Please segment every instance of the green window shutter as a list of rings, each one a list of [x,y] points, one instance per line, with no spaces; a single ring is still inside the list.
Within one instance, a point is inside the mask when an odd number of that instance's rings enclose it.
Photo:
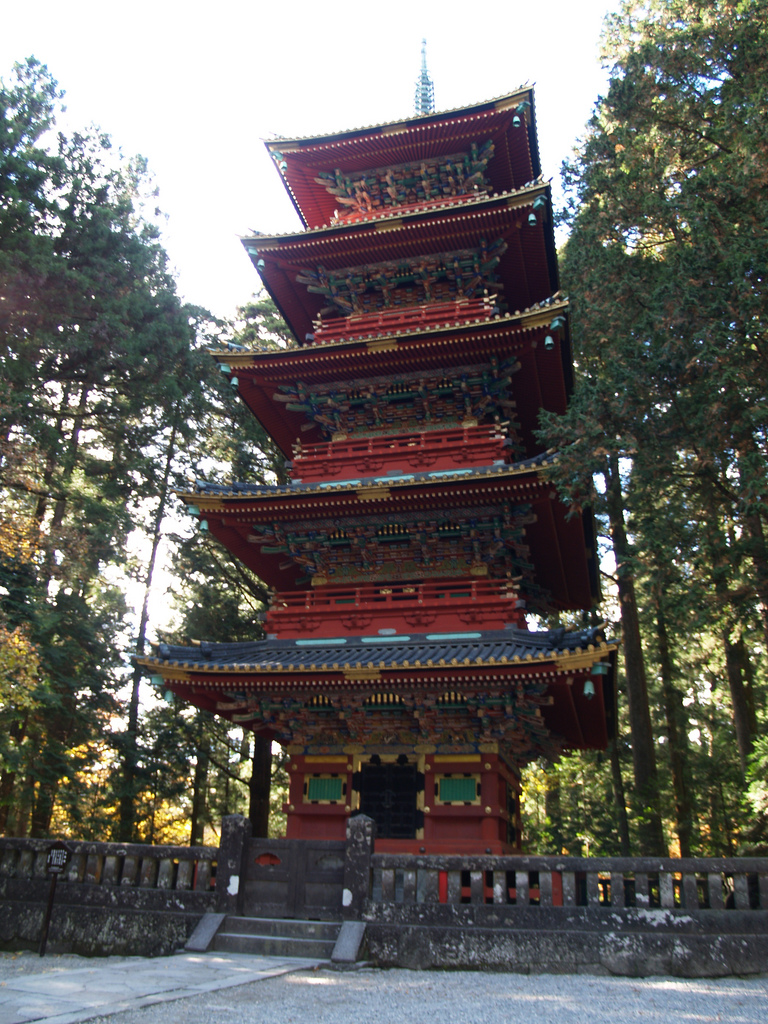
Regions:
[[[314,801],[341,801],[343,794],[343,782],[342,778],[322,777],[311,777],[308,779],[307,794],[307,800],[311,802]]]
[[[474,776],[470,777],[445,777],[439,779],[439,801],[446,803],[463,803],[475,801],[477,794],[477,782]]]

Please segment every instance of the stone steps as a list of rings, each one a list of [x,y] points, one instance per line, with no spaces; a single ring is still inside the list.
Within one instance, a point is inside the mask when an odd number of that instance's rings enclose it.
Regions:
[[[341,922],[332,922],[289,919],[238,917],[230,915],[226,917],[216,934],[211,948],[217,952],[244,953],[253,955],[289,957],[324,960],[330,960],[341,928]]]

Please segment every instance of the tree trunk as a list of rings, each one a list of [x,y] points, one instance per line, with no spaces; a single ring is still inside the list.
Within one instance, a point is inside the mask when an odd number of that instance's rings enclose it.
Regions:
[[[30,824],[29,834],[31,838],[45,838],[49,836],[55,802],[59,787],[59,781],[50,780],[45,784],[39,782],[36,789]]]
[[[611,741],[609,749],[614,796],[619,832],[621,856],[626,857],[631,856],[631,843],[623,779],[619,754],[618,738]]]
[[[553,845],[552,853],[558,856],[562,854],[564,839],[562,827],[561,793],[559,776],[555,773],[551,774],[548,773],[546,777],[545,810],[547,830],[552,837]]]
[[[659,671],[661,679],[670,755],[670,763],[675,801],[677,829],[681,857],[692,857],[693,820],[692,787],[688,768],[687,749],[687,734],[683,717],[682,701],[673,681],[673,669],[662,599],[661,586],[657,583],[654,587],[654,599],[656,610],[656,627],[659,656]]]
[[[5,834],[8,827],[10,814],[14,801],[14,791],[16,787],[17,770],[3,770],[0,774],[0,834]],[[27,715],[21,720],[14,723],[8,728],[8,738],[16,749],[20,748],[26,736],[28,721]]]
[[[92,385],[89,381],[82,385],[78,401],[78,406],[73,416],[73,424],[63,459],[62,480],[62,485],[70,485],[77,462],[80,445],[80,437],[87,408],[88,399]],[[63,493],[55,501],[51,525],[52,535],[60,527],[64,519],[67,499]]]
[[[729,818],[723,789],[722,780],[718,785],[719,794],[723,823],[723,834],[725,842],[723,852],[723,856],[732,856],[734,852],[733,833],[733,829],[732,824]]]
[[[190,830],[190,845],[203,845],[204,839],[205,818],[210,742],[207,736],[202,735],[199,742],[193,780],[193,791]]]
[[[714,502],[710,500],[711,514],[706,517],[704,534],[709,554],[711,576],[716,599],[724,617],[720,637],[723,646],[725,665],[725,673],[731,697],[732,715],[736,737],[742,778],[746,772],[748,758],[752,748],[753,736],[748,694],[744,685],[741,666],[743,655],[740,634],[733,639],[736,615],[731,612],[732,597],[728,586],[733,574],[732,549],[719,525],[722,521]],[[705,499],[710,495],[708,490],[704,495]]]
[[[753,507],[744,515],[745,533],[748,553],[754,569],[754,586],[763,629],[764,641],[768,646],[768,551],[761,514]],[[763,462],[762,449],[758,444],[753,431],[745,426],[752,420],[748,409],[740,404],[740,414],[737,422],[744,425],[743,435],[738,439],[737,448],[739,459],[739,479],[743,496],[752,490],[746,465],[755,458],[760,466]],[[741,333],[742,341],[748,343],[747,332],[745,328]]]
[[[65,442],[64,424],[70,417],[64,412],[58,419],[58,428],[62,441],[61,474],[57,489],[58,494],[53,505],[53,510],[47,530],[49,536],[54,542],[47,553],[40,577],[41,584],[47,588],[54,576],[54,549],[58,531],[64,521],[68,501],[66,489],[71,484],[73,475],[76,468],[80,444],[80,436],[87,408],[92,382],[87,381],[81,385],[77,410],[71,414],[72,428]],[[49,455],[44,478],[46,488],[52,484],[58,464],[53,456]],[[35,518],[40,526],[48,510],[48,498],[42,498],[38,500]]]
[[[65,752],[68,748],[72,724],[72,693],[66,693],[61,700],[56,717],[42,734],[38,726],[30,730],[29,742],[31,748],[40,751],[30,764],[30,775],[32,782],[30,790],[30,816],[29,835],[33,838],[46,838],[49,834],[54,808],[66,762]]]
[[[29,836],[29,828],[35,783],[34,776],[29,772],[20,787],[21,791],[15,802],[13,809],[13,825],[9,830],[10,836],[22,838]]]
[[[738,640],[739,658],[744,682],[748,711],[750,728],[752,736],[756,737],[759,731],[757,712],[757,703],[755,691],[755,670],[742,634]]]
[[[41,480],[41,488],[44,492],[48,491],[52,483],[57,465],[57,453],[54,445],[49,450],[46,460]],[[64,439],[64,412],[69,410],[70,388],[68,384],[64,386],[54,431],[57,437]],[[34,518],[39,528],[45,517],[48,505],[48,496],[41,495],[37,500]]]
[[[762,521],[758,515],[751,515],[745,518],[748,535],[748,548],[755,572],[755,590],[759,599],[758,604],[763,630],[764,641],[768,646],[768,553],[764,533]]]
[[[14,771],[3,771],[0,775],[0,834],[5,834],[8,823],[9,813],[11,808],[13,792],[17,773]]]
[[[655,749],[652,730],[646,678],[629,545],[624,522],[624,503],[617,456],[611,456],[605,476],[607,505],[617,573],[632,749],[635,786],[633,810],[638,820],[638,833],[642,855],[663,857],[666,853],[660,809]]]
[[[742,777],[746,775],[748,759],[752,749],[752,735],[750,719],[750,711],[747,691],[742,678],[740,640],[731,642],[731,628],[725,627],[722,638],[725,655],[726,672],[731,698],[733,719],[739,753],[739,757]]]
[[[254,838],[268,837],[269,819],[272,759],[271,758],[271,739],[255,733],[253,738],[254,744],[252,758],[252,770],[249,782],[249,817]]]
[[[121,738],[122,762],[122,774],[117,835],[119,842],[129,842],[136,839],[135,803],[137,794],[138,732],[140,685],[144,670],[140,665],[134,665],[131,694],[129,702],[127,729]],[[136,654],[140,656],[145,652],[150,600],[157,557],[170,486],[172,463],[176,450],[177,420],[174,421],[168,443],[163,477],[158,504],[153,521],[151,550],[146,572],[142,607],[136,645]]]

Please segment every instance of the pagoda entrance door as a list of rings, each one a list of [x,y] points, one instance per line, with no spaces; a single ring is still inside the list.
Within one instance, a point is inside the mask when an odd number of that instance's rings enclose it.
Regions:
[[[416,837],[416,831],[421,825],[421,813],[417,809],[417,793],[423,786],[423,778],[414,764],[385,763],[362,764],[359,779],[360,812],[372,818],[376,824],[376,837],[384,839],[412,839]]]

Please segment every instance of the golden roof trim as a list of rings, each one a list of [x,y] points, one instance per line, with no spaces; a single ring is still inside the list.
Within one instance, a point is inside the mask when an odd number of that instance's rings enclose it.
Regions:
[[[196,505],[201,511],[226,513],[237,503],[249,503],[261,501],[289,501],[294,503],[303,499],[314,499],[318,497],[330,499],[346,494],[354,494],[359,501],[389,500],[393,490],[401,491],[409,487],[442,487],[446,483],[469,485],[493,481],[498,485],[503,485],[514,478],[532,476],[531,484],[548,484],[541,471],[557,459],[556,453],[549,453],[546,462],[530,466],[511,464],[500,466],[477,467],[485,472],[462,473],[459,469],[454,473],[445,472],[434,478],[415,479],[416,473],[388,479],[386,485],[380,482],[362,483],[352,483],[342,480],[332,482],[332,486],[306,484],[302,489],[292,489],[285,485],[273,485],[286,489],[253,493],[229,491],[205,498],[204,493],[184,492],[175,492],[179,498],[189,504]]]
[[[411,663],[406,659],[402,662],[380,663],[377,669],[369,666],[300,664],[279,665],[200,663],[165,661],[149,658],[137,658],[136,663],[170,681],[194,682],[200,675],[298,676],[306,673],[343,676],[344,681],[380,680],[384,673],[416,672],[420,674],[425,670],[454,672],[458,670],[491,670],[500,678],[510,674],[503,669],[537,669],[536,675],[558,673],[591,666],[605,659],[605,655],[617,649],[618,645],[602,643],[599,650],[593,652],[559,653],[554,650],[539,651],[533,656],[529,651],[523,659],[517,654],[511,660],[504,656],[500,658],[451,660],[450,665],[442,658],[437,664]]]
[[[275,356],[279,357],[314,358],[341,348],[347,349],[356,345],[361,346],[361,352],[397,348],[400,342],[415,337],[458,332],[464,333],[469,330],[499,330],[515,325],[522,331],[548,325],[555,316],[568,311],[569,301],[567,297],[548,301],[545,305],[537,304],[524,310],[499,314],[488,320],[481,319],[461,321],[454,320],[438,325],[406,327],[398,333],[383,333],[378,336],[363,335],[331,341],[322,341],[301,346],[295,345],[280,349],[258,348],[243,353],[233,353],[209,348],[206,352],[219,362],[238,368],[245,368],[252,364],[256,358]]]
[[[609,644],[602,642],[598,650],[584,652],[580,651],[572,653],[565,652],[556,656],[555,661],[557,668],[565,671],[587,667],[591,668],[594,664],[606,660],[605,655],[618,649],[618,644]]]
[[[448,216],[452,218],[463,209],[475,209],[486,206],[489,210],[510,208],[519,209],[528,205],[540,195],[547,194],[551,188],[550,182],[541,176],[519,188],[495,193],[463,196],[408,211],[387,213],[348,223],[343,222],[270,235],[244,235],[238,236],[245,247],[249,242],[258,255],[277,249],[293,240],[304,248],[314,240],[346,233],[352,236],[368,232],[374,235],[381,231],[403,229],[415,219],[423,218],[430,220]]]
[[[509,93],[479,101],[475,103],[433,112],[404,119],[400,118],[386,122],[381,122],[325,133],[319,135],[279,137],[262,140],[270,154],[274,151],[282,152],[301,151],[303,142],[309,146],[318,147],[324,140],[329,144],[345,136],[355,137],[367,133],[394,134],[399,131],[431,123],[442,118],[448,119],[453,115],[463,114],[467,116],[484,113],[480,108],[491,107],[493,111],[507,109],[513,105],[518,105],[522,99],[532,95],[534,90],[532,85],[522,85]]]

